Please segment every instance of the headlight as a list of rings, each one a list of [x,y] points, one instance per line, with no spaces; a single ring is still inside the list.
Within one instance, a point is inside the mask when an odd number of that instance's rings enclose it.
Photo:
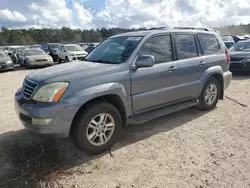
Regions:
[[[5,64],[11,64],[13,62],[10,60],[5,62],[7,63]]]
[[[42,86],[35,94],[33,98],[33,100],[43,102],[57,102],[61,97],[64,93],[68,87],[69,85],[69,83],[65,82],[56,82],[58,83],[53,83]]]
[[[75,56],[75,54],[74,53],[70,53],[67,55],[71,56]]]

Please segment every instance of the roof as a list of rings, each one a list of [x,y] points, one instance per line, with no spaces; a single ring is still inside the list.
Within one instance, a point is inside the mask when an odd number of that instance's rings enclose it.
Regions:
[[[147,35],[151,35],[163,33],[188,33],[186,32],[191,33],[199,33],[210,34],[214,34],[217,32],[213,31],[205,31],[197,29],[198,30],[194,29],[158,29],[154,30],[138,31],[133,32],[129,32],[120,34],[110,37],[111,38],[116,37],[129,36],[127,37],[132,36],[136,36],[140,37],[139,36],[143,37]]]

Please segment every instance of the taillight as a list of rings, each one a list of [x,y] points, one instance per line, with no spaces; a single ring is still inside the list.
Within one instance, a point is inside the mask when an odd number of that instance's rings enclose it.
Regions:
[[[230,56],[229,51],[226,47],[225,52],[227,60],[227,63],[230,64]]]

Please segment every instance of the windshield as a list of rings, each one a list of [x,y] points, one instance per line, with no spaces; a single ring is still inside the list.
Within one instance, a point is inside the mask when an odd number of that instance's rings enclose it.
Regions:
[[[140,41],[141,41],[142,37],[135,37],[123,36],[125,37],[120,37],[110,38],[105,41],[102,43],[91,52],[86,58],[87,61],[99,62],[102,63],[119,64],[125,62],[130,56]]]
[[[237,43],[229,49],[231,50],[229,51],[240,51],[245,52],[243,51],[248,52],[250,51],[250,42],[240,42],[238,43]]]
[[[57,44],[49,44],[49,48],[51,49],[58,48],[59,45]]]
[[[75,45],[68,45],[64,47],[69,51],[83,51],[83,48],[81,46]]]
[[[25,53],[26,56],[41,55],[45,55],[45,52],[41,50],[27,50]]]

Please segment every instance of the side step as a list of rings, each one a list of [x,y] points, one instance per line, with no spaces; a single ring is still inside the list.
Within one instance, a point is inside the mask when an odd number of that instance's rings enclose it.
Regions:
[[[141,124],[156,118],[164,116],[168,114],[182,110],[196,105],[200,102],[199,101],[198,99],[194,99],[194,100],[184,102],[168,106],[163,107],[139,114],[132,116],[128,124]]]

